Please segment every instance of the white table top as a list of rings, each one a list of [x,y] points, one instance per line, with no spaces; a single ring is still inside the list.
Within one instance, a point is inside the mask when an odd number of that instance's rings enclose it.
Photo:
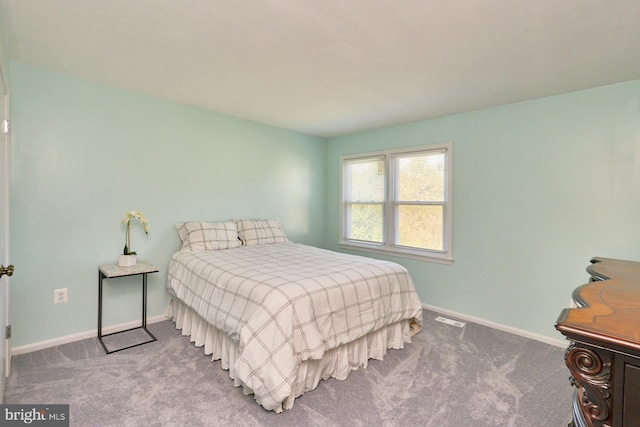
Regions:
[[[116,264],[110,264],[100,265],[99,268],[100,272],[107,278],[120,277],[140,274],[158,272],[159,270],[157,267],[149,263],[143,262],[138,262],[134,265],[129,267],[121,267]]]

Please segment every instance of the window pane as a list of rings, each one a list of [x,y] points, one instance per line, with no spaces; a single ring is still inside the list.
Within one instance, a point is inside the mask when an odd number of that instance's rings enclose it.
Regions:
[[[384,166],[383,161],[378,159],[369,159],[364,161],[360,161],[350,162],[348,166],[350,170],[351,181],[350,186],[350,201],[359,202],[383,202],[385,191]]]
[[[400,205],[398,208],[398,232],[396,244],[400,245],[440,251],[444,250],[443,241],[443,227],[444,207],[440,205]]]
[[[436,152],[434,153],[425,153],[417,155],[398,157],[396,162],[397,172],[397,181],[396,185],[399,201],[436,201],[440,202],[445,200],[445,152]]]
[[[351,209],[350,236],[347,236],[352,239],[382,243],[383,229],[383,209],[382,205],[364,205],[352,204]]]

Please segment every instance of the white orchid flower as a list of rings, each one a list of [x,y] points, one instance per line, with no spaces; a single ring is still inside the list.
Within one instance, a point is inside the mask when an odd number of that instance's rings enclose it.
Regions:
[[[137,252],[131,251],[130,242],[130,223],[132,218],[137,218],[143,226],[144,231],[147,236],[150,228],[144,215],[137,211],[133,210],[128,212],[127,211],[125,218],[121,222],[122,224],[126,224],[126,231],[124,251],[123,250],[124,255],[135,255]]]

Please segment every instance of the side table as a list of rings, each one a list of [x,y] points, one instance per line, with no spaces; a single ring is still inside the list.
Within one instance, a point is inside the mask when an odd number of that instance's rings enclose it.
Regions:
[[[108,354],[145,344],[158,340],[152,333],[148,331],[146,322],[147,300],[147,274],[158,272],[158,268],[151,264],[143,262],[139,262],[135,265],[130,267],[120,267],[116,264],[99,265],[99,290],[98,313],[98,338],[106,353]],[[107,334],[102,334],[102,316],[103,294],[103,279],[107,279],[131,276],[142,275],[142,322],[141,326],[127,329]],[[120,348],[109,350],[103,340],[104,337],[118,334],[138,329],[141,329],[149,335],[150,339],[143,342]]]

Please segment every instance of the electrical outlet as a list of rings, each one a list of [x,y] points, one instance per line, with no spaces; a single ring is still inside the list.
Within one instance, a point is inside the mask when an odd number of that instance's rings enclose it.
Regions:
[[[67,288],[63,288],[61,289],[55,289],[54,292],[54,304],[63,303],[69,302],[68,301],[68,292]]]

